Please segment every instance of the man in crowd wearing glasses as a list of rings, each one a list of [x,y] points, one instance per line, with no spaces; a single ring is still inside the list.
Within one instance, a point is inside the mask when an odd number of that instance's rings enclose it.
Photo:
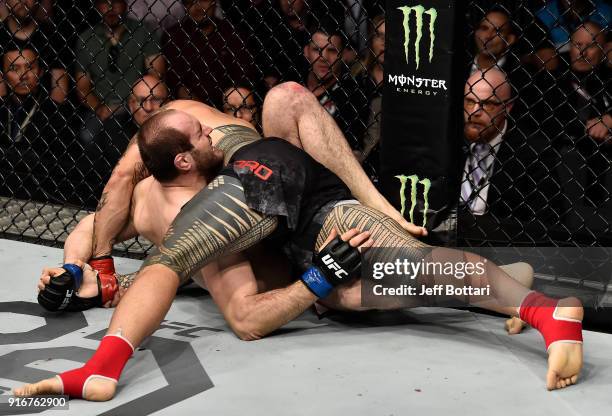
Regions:
[[[254,94],[250,89],[243,87],[231,87],[224,91],[224,98],[222,111],[225,113],[249,122],[261,130],[261,123],[260,119],[259,106]]]
[[[515,227],[517,236],[524,232],[532,238],[536,236],[543,238],[558,217],[553,199],[559,188],[559,181],[555,179],[551,161],[554,155],[552,150],[541,137],[535,134],[527,134],[525,129],[515,124],[510,116],[516,97],[513,97],[512,90],[505,73],[497,69],[490,69],[485,72],[477,70],[467,80],[464,91],[464,133],[468,149],[463,171],[460,202],[462,207],[463,224],[478,223],[478,227],[467,226],[465,231],[483,232],[508,231],[508,227]]]
[[[84,202],[88,205],[94,206],[98,202],[94,199],[101,193],[103,185],[109,178],[114,167],[127,147],[130,140],[136,133],[140,127],[150,116],[154,111],[159,109],[169,98],[169,93],[166,84],[155,75],[146,75],[134,82],[127,100],[127,111],[117,111],[103,122],[102,129],[90,143],[85,144],[85,150],[82,155],[83,163],[79,164],[81,171],[86,178],[83,184],[84,188],[79,193],[79,198],[84,198],[84,195],[91,195],[91,199]],[[88,165],[92,169],[85,169]]]
[[[169,94],[168,89],[164,82],[156,76],[148,74],[144,76],[136,81],[132,86],[127,102],[127,106],[128,112],[118,112],[105,121],[103,130],[100,134],[96,136],[95,144],[101,147],[104,146],[108,147],[111,152],[117,153],[117,160],[126,148],[129,141],[143,124],[155,110],[159,109],[164,102],[168,100]]]
[[[116,163],[121,155],[125,150],[130,140],[150,115],[168,100],[169,94],[166,84],[156,76],[148,74],[142,77],[133,84],[127,102],[127,112],[118,112],[105,120],[102,131],[96,136],[94,143],[103,153],[109,165],[109,171]]]
[[[160,51],[159,39],[144,26],[135,20],[126,17],[127,5],[126,0],[95,0],[96,8],[103,20],[94,27],[87,29],[79,35],[77,43],[76,81],[77,93],[87,110],[80,136],[82,142],[89,143],[101,130],[104,121],[116,111],[121,111],[122,105],[130,94],[131,86],[147,72],[159,76],[165,72],[165,63]]]

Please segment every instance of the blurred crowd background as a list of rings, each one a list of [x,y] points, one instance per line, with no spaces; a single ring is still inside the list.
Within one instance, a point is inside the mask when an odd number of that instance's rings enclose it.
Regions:
[[[201,101],[260,127],[260,110],[267,91],[281,81],[297,81],[311,90],[342,129],[351,148],[375,184],[378,180],[385,42],[385,1],[377,0],[217,0],[98,0],[92,1],[0,0],[0,195],[7,200],[29,200],[93,209],[112,169],[141,123],[167,100],[185,98]],[[610,86],[612,47],[609,31],[612,9],[609,0],[468,1],[465,32],[464,130],[457,138],[465,149],[461,157],[461,190],[457,190],[459,240],[466,244],[500,244],[605,245],[612,240],[612,97]]]

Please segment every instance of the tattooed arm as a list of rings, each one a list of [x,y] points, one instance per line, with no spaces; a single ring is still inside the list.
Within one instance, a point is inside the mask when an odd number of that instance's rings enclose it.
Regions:
[[[130,142],[126,151],[114,169],[111,176],[104,189],[95,214],[92,241],[92,257],[110,255],[117,236],[126,225],[130,211],[130,202],[133,190],[136,184],[149,175],[141,159],[135,137]]]

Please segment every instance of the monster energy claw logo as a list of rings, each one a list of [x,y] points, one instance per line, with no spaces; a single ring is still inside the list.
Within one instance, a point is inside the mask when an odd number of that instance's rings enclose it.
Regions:
[[[420,44],[423,34],[423,15],[425,14],[429,15],[429,32],[430,36],[429,61],[431,64],[434,53],[435,31],[435,23],[437,19],[437,9],[431,8],[426,10],[422,5],[417,5],[412,7],[404,6],[397,8],[403,12],[404,44],[406,63],[409,63],[409,54],[411,33],[410,32],[410,17],[413,11],[416,16],[416,35],[414,43],[414,50],[416,66],[418,70],[420,63]]]
[[[414,213],[417,203],[417,185],[419,184],[423,185],[424,190],[423,191],[424,206],[423,211],[423,221],[422,226],[425,227],[427,222],[427,213],[429,208],[428,195],[431,185],[430,179],[425,178],[420,181],[417,175],[406,176],[404,175],[394,176],[399,179],[401,184],[400,192],[401,214],[403,216],[405,212],[406,204],[406,185],[409,180],[411,184],[411,191],[410,195],[411,205],[409,214],[410,222],[414,224]]]

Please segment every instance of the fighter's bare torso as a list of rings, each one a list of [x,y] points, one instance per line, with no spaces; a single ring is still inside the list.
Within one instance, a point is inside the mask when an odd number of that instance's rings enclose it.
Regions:
[[[206,183],[202,181],[201,186],[187,187],[177,187],[163,186],[151,176],[142,181],[135,187],[132,198],[130,220],[136,232],[150,241],[157,246],[161,245],[164,236],[183,205],[189,201]],[[283,255],[265,249],[259,244],[247,250],[243,253],[246,259],[250,262],[256,277],[259,292],[281,287],[290,281],[287,261]],[[222,282],[218,272],[219,268],[217,262],[213,262],[203,268],[201,274],[192,277],[200,286],[214,290],[213,296],[222,292],[231,292],[232,288],[227,288]]]
[[[135,187],[132,199],[131,217],[133,225],[138,234],[144,237],[156,245],[160,245],[168,228],[184,204],[188,202],[199,189],[187,187],[164,187],[152,177],[148,177],[142,181]]]
[[[161,244],[164,234],[184,204],[188,202],[206,183],[202,183],[199,187],[175,187],[163,186],[150,176],[142,181],[135,187],[132,198],[131,217],[134,225],[138,233],[157,245]],[[173,109],[185,112],[197,118],[201,123],[214,129],[222,126],[233,125],[243,126],[256,132],[254,126],[246,121],[226,114],[201,102],[190,100],[176,100],[168,103],[163,108],[167,109]],[[217,145],[225,135],[220,130],[213,130],[210,134],[213,145]]]

